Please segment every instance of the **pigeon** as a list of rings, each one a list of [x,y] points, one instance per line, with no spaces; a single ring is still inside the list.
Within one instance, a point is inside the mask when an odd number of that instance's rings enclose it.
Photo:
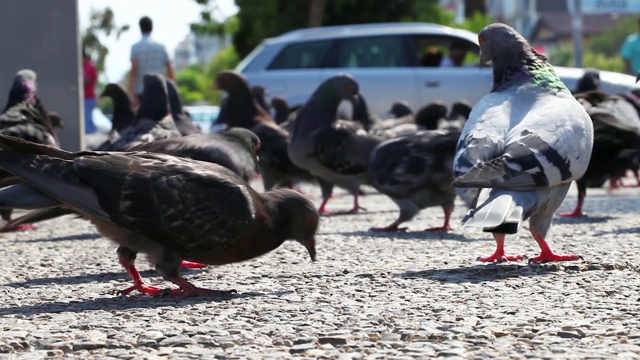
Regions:
[[[505,24],[495,23],[484,27],[477,37],[481,48],[480,62],[485,65],[490,61],[493,67],[493,86],[490,93],[481,98],[474,106],[460,136],[453,165],[453,186],[461,188],[481,188],[477,201],[462,220],[465,225],[479,227],[484,231],[492,233],[497,245],[494,255],[477,259],[484,262],[521,260],[523,255],[506,255],[504,251],[505,235],[516,233],[524,220],[529,219],[529,230],[541,249],[541,254],[529,262],[567,261],[580,259],[577,254],[561,255],[553,253],[545,239],[554,213],[564,200],[572,182],[583,176],[587,169],[593,146],[593,126],[588,114],[559,78],[545,56],[537,52],[517,31]]]
[[[360,124],[365,131],[369,132],[376,123],[380,121],[378,118],[369,108],[365,98],[361,93],[357,98],[353,98],[347,99],[351,102],[353,110],[352,113],[352,120],[355,122]]]
[[[460,131],[454,128],[446,129],[421,131],[411,135],[385,141],[378,146],[372,153],[369,168],[369,176],[373,187],[381,193],[389,196],[400,209],[400,214],[397,220],[388,226],[371,228],[372,231],[405,231],[399,225],[411,219],[422,209],[432,206],[439,206],[443,208],[445,217],[443,226],[426,229],[426,231],[451,231],[450,218],[453,211],[456,193],[451,184],[453,179],[452,172],[453,160]]]
[[[392,105],[388,113],[395,117],[376,122],[369,131],[371,135],[385,139],[391,139],[416,133],[419,129],[415,121],[415,117],[407,102],[403,101],[395,101]]]
[[[271,111],[271,107],[268,104],[266,98],[268,94],[268,92],[266,88],[262,86],[256,85],[257,86],[252,86],[250,89],[252,95],[254,99],[260,107],[268,113],[272,112]]]
[[[220,113],[230,116],[229,121],[226,121],[227,125],[236,124],[235,126],[250,129],[258,136],[261,142],[260,157],[260,166],[263,183],[266,190],[282,186],[293,187],[293,183],[299,180],[312,180],[311,175],[291,162],[287,149],[290,137],[289,132],[277,125],[275,121],[255,100],[251,95],[250,85],[243,75],[234,71],[225,71],[218,76],[218,83],[220,88],[227,93],[226,102],[221,106]]]
[[[221,104],[217,123],[224,124],[228,127],[241,127],[249,129],[260,123],[270,123],[275,124],[275,121],[268,112],[257,103],[251,92],[249,84],[245,77],[241,73],[231,70],[220,72],[216,79],[216,84],[219,89],[225,91],[228,95]]]
[[[109,151],[124,151],[141,143],[145,143],[168,138],[182,136],[175,124],[169,111],[168,96],[167,87],[165,79],[160,73],[144,75],[143,80],[144,86],[142,100],[136,114],[136,118],[133,124],[122,131],[118,139],[108,145],[104,150]]]
[[[578,81],[575,88],[574,93],[583,93],[589,91],[595,91],[599,89],[600,77],[599,70],[594,68],[585,69],[582,77]]]
[[[125,129],[134,123],[136,116],[134,109],[127,91],[124,86],[118,83],[109,83],[105,87],[100,95],[101,98],[107,97],[111,99],[113,104],[112,125],[111,133],[112,132],[120,134]]]
[[[307,182],[315,182],[314,177],[307,171],[293,164],[287,151],[290,138],[290,134],[284,129],[276,125],[265,123],[263,124],[258,124],[252,128],[259,138],[265,145],[261,147],[259,160],[263,185],[265,190],[270,190],[276,187],[286,187],[294,189],[296,184],[302,181]]]
[[[81,152],[73,153],[7,136],[0,136],[0,167],[23,179],[26,183],[17,185],[23,198],[30,198],[33,205],[51,203],[52,198],[79,213],[96,226],[99,232],[119,245],[117,252],[119,261],[133,281],[134,285],[121,291],[125,295],[135,291],[150,295],[209,296],[225,296],[234,292],[205,289],[194,285],[178,274],[182,260],[214,265],[223,265],[252,259],[276,249],[286,240],[295,240],[306,248],[312,260],[316,259],[315,236],[319,221],[319,215],[310,201],[297,192],[287,189],[280,189],[260,194],[253,190],[243,179],[220,165],[167,155],[143,152]],[[169,291],[147,284],[134,266],[138,251],[147,254],[164,279],[175,284],[179,287]]]
[[[434,101],[419,109],[415,116],[415,123],[423,130],[434,130],[438,128],[442,122],[446,121],[447,113],[448,110],[445,104],[441,101]]]
[[[0,133],[21,138],[41,144],[59,147],[59,142],[49,115],[37,95],[37,74],[31,69],[22,69],[15,74],[6,105],[0,117]],[[36,229],[31,223],[24,223],[19,225],[7,226],[11,222],[12,208],[0,209],[0,216],[7,224],[2,231]],[[0,171],[0,179],[9,176],[4,171]]]
[[[410,104],[406,101],[397,101],[393,102],[391,107],[387,113],[391,115],[395,118],[401,118],[408,115],[413,115],[413,111],[409,105]]]
[[[461,130],[468,119],[472,108],[471,104],[465,100],[460,100],[455,102],[451,105],[449,113],[444,121],[439,123],[439,128],[456,128]]]
[[[29,69],[24,69],[17,72],[11,87],[6,105],[0,117],[0,134],[8,135],[22,138],[37,143],[53,146],[59,146],[59,142],[48,113],[37,95],[37,76],[35,72]]]
[[[608,178],[612,184],[629,169],[637,169],[640,165],[640,118],[634,107],[619,96],[615,95],[611,96],[605,93],[594,90],[573,94],[585,108],[593,123],[594,133],[594,141],[592,155],[587,169],[584,175],[576,181],[578,192],[578,200],[574,211],[560,214],[564,217],[584,217],[583,206],[588,186],[602,186]]]
[[[367,175],[367,169],[371,152],[382,140],[366,133],[359,124],[345,121],[337,122],[337,110],[341,101],[358,96],[359,88],[358,84],[352,76],[344,74],[340,74],[331,77],[322,82],[299,111],[295,122],[294,127],[288,147],[288,154],[295,165],[307,171],[317,178],[321,188],[323,200],[318,211],[322,213],[330,213],[326,208],[326,204],[330,198],[334,184],[343,187],[353,195],[354,199],[353,208],[346,213],[357,213],[361,208],[358,201],[360,185],[368,182]]]
[[[149,143],[143,143],[129,149],[129,151],[144,151],[165,154],[218,164],[230,170],[248,182],[255,174],[259,173],[258,154],[261,147],[261,142],[257,135],[249,130],[241,128],[229,128],[213,134],[196,134],[154,141]]]
[[[274,119],[279,126],[289,120],[290,111],[288,103],[285,98],[277,96],[273,96],[271,100],[271,106],[274,110]]]
[[[260,140],[254,133],[249,130],[241,128],[231,128],[212,134],[195,134],[181,137],[159,140],[148,143],[141,143],[128,151],[144,151],[165,154],[218,164],[230,170],[245,181],[249,181],[255,173],[259,172],[258,157],[258,152],[260,148]],[[19,226],[26,222],[32,223],[47,220],[74,212],[67,210],[62,210],[59,203],[58,206],[44,209],[37,209],[8,222],[4,227],[12,227]],[[21,209],[21,204],[15,204],[15,200],[10,198],[9,203],[0,203],[5,208],[10,205]],[[197,266],[185,265],[185,267],[199,267]],[[5,198],[10,195],[2,194]]]
[[[192,122],[189,116],[185,113],[177,84],[172,79],[166,79],[169,105],[170,105],[171,114],[177,128],[182,136],[202,133],[201,129]]]

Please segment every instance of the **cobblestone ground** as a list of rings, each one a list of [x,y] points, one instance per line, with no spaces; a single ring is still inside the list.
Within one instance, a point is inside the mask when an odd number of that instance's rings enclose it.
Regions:
[[[466,209],[458,202],[454,217],[455,231],[445,234],[424,233],[421,229],[442,224],[440,208],[427,209],[409,224],[408,233],[382,234],[367,232],[367,228],[393,221],[397,215],[395,205],[381,194],[369,194],[361,200],[367,211],[356,215],[323,217],[318,238],[318,261],[312,264],[302,246],[290,242],[263,257],[238,264],[184,272],[188,279],[203,287],[237,290],[239,294],[229,299],[193,298],[154,298],[137,294],[123,298],[114,294],[130,282],[117,263],[114,244],[100,237],[89,223],[69,216],[40,224],[38,230],[0,235],[4,261],[0,262],[0,359],[56,357],[141,359],[170,358],[180,359],[214,358],[350,358],[391,359],[444,357],[451,358],[640,358],[640,219],[640,189],[626,188],[608,195],[604,189],[590,189],[585,208],[590,216],[586,219],[556,219],[549,238],[555,252],[581,254],[585,260],[560,264],[528,265],[526,261],[504,264],[481,264],[475,261],[478,256],[491,254],[495,247],[490,234],[462,227],[458,224]],[[539,248],[524,228],[520,235],[507,238],[507,252],[536,256]],[[139,266],[154,285],[169,286],[142,260]],[[332,199],[330,209],[349,209],[351,197]],[[574,188],[560,210],[571,210],[575,203]],[[308,192],[318,199],[316,188],[305,187]]]

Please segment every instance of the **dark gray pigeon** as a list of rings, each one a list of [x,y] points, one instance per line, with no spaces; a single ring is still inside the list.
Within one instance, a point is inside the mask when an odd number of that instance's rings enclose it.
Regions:
[[[280,125],[284,123],[289,120],[290,111],[288,103],[285,98],[277,96],[273,96],[271,100],[271,106],[274,110],[274,118],[277,124]]]
[[[120,262],[135,284],[119,293],[127,294],[135,290],[151,295],[214,296],[228,295],[234,292],[204,289],[195,286],[179,275],[179,267],[184,260],[213,265],[222,265],[248,260],[265,254],[277,248],[286,240],[295,240],[304,245],[313,261],[316,257],[315,238],[319,217],[311,202],[295,191],[283,189],[258,194],[246,182],[229,170],[220,165],[167,155],[142,152],[86,152],[73,153],[24,141],[16,138],[0,136],[0,167],[23,179],[22,195],[18,193],[18,197],[31,198],[32,206],[50,204],[53,199],[80,214],[95,225],[100,233],[120,245],[117,251]],[[157,271],[166,279],[179,287],[168,291],[145,283],[134,265],[138,251],[149,255]]]
[[[228,127],[240,127],[250,129],[260,123],[270,123],[275,124],[275,120],[271,116],[264,108],[257,103],[251,91],[249,83],[241,73],[231,70],[220,72],[216,78],[216,86],[221,90],[226,92],[228,96],[226,96],[220,106],[220,112],[218,118],[217,123],[224,124]]]
[[[232,128],[213,134],[195,134],[181,137],[159,140],[148,143],[141,143],[128,151],[144,151],[165,154],[218,164],[232,171],[247,182],[259,171],[258,158],[258,152],[261,146],[259,138],[249,130],[241,128]],[[33,223],[50,219],[67,214],[73,211],[63,210],[58,206],[44,209],[37,209],[7,223],[6,227],[12,227],[21,226],[25,223]],[[15,204],[9,193],[2,193],[0,199],[11,199],[7,202],[0,201],[0,207],[6,209],[9,205],[18,208],[25,208],[20,204]],[[184,267],[200,267],[187,265]]]
[[[516,233],[524,220],[529,219],[529,230],[541,249],[541,254],[529,261],[534,262],[562,261],[580,259],[577,255],[558,255],[552,252],[545,239],[555,212],[564,200],[572,181],[579,179],[587,170],[593,146],[593,126],[588,114],[557,75],[545,56],[539,53],[514,29],[504,24],[495,23],[485,27],[478,36],[481,49],[480,64],[492,63],[494,77],[492,91],[476,103],[462,132],[454,161],[454,186],[464,188],[482,188],[476,203],[463,220],[465,225],[477,227],[492,234],[496,242],[496,251],[490,256],[478,259],[487,262],[524,259],[521,255],[509,256],[503,251],[506,234]]]
[[[142,99],[133,124],[122,131],[117,139],[106,146],[102,148],[107,151],[125,151],[130,148],[139,144],[151,142],[157,140],[182,136],[175,123],[169,111],[168,92],[165,77],[158,73],[153,74],[148,74],[143,77],[144,86]]]
[[[453,179],[452,172],[453,159],[460,131],[455,129],[443,129],[438,130],[421,131],[412,135],[386,141],[379,145],[372,153],[369,174],[372,186],[381,193],[390,197],[400,207],[400,214],[397,220],[388,226],[371,228],[375,231],[403,231],[407,228],[398,228],[400,224],[411,219],[422,209],[434,206],[442,206],[444,213],[444,224],[440,227],[427,228],[426,231],[451,231],[450,218],[453,211],[456,194],[451,184]]]
[[[408,102],[403,100],[404,101],[398,101],[394,102],[388,112],[388,114],[392,115],[395,118],[400,118],[408,115],[412,115],[413,111]]]
[[[166,79],[166,82],[168,94],[168,99],[170,107],[170,112],[177,128],[182,135],[189,135],[202,133],[201,129],[192,122],[188,114],[185,113],[177,84],[172,79]]]
[[[338,123],[337,112],[340,102],[358,95],[359,85],[351,75],[336,75],[321,83],[298,113],[288,148],[288,153],[293,163],[318,178],[321,186],[323,201],[319,209],[320,213],[327,213],[326,204],[331,195],[334,183],[348,190],[354,196],[354,206],[348,213],[356,213],[361,209],[358,199],[361,183],[367,183],[367,171],[370,155],[374,148],[380,143],[381,139],[367,134],[359,124],[342,121]]]
[[[59,147],[59,142],[48,112],[38,97],[37,92],[37,74],[32,70],[28,69],[24,69],[17,72],[15,76],[9,92],[7,103],[0,117],[0,134],[10,135],[41,144]],[[28,223],[12,226],[7,226],[11,221],[12,209],[0,209],[0,216],[6,223],[3,231],[35,229],[33,225]],[[6,178],[9,174],[0,170],[0,178]]]
[[[261,142],[260,157],[260,166],[262,178],[265,189],[269,190],[277,186],[287,186],[292,187],[294,182],[301,180],[308,181],[312,179],[308,172],[300,168],[292,163],[287,152],[287,148],[290,136],[288,132],[277,124],[270,114],[260,107],[253,97],[247,94],[251,94],[250,85],[243,75],[234,71],[225,71],[218,76],[219,87],[227,93],[226,101],[221,107],[221,112],[230,116],[235,113],[234,121],[228,120],[226,125],[235,124],[239,127],[248,126],[259,138]]]

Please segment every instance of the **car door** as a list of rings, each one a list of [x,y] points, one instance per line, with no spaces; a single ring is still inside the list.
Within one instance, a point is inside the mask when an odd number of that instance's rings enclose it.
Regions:
[[[448,105],[459,100],[466,100],[473,105],[482,97],[490,92],[492,85],[493,78],[491,66],[479,66],[479,49],[478,45],[467,40],[447,35],[430,35],[422,34],[412,36],[414,42],[413,46],[416,51],[416,56],[419,60],[419,65],[416,69],[416,77],[418,84],[420,101],[424,104],[434,101],[441,101]],[[447,63],[452,64],[447,59],[452,43],[462,44],[466,46],[466,53],[464,57],[464,63],[460,66],[442,66]]]
[[[334,47],[331,51],[329,59],[322,75],[324,79],[340,73],[347,73],[352,75],[357,81],[360,87],[360,92],[373,112],[382,118],[389,118],[388,112],[393,102],[402,100],[406,101],[414,108],[418,101],[418,91],[414,68],[408,59],[405,35],[385,35],[383,36],[372,36],[348,37],[337,39]]]

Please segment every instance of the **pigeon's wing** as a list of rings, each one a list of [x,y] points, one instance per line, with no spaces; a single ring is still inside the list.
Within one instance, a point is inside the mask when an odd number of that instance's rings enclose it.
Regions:
[[[509,98],[501,93],[491,93],[482,98],[474,107],[470,115],[469,119],[464,126],[457,144],[453,167],[454,177],[460,177],[472,170],[476,166],[491,160],[501,155],[504,149],[504,142],[510,123],[509,119],[510,111],[508,104]]]
[[[583,175],[587,168],[593,144],[593,129],[591,120],[582,106],[570,95],[562,93],[558,95],[538,95],[528,105],[526,101],[515,102],[510,105],[510,122],[517,124],[509,130],[505,140],[503,153],[490,160],[478,163],[471,169],[454,180],[454,186],[473,187],[494,187],[523,190],[554,186],[577,179]]]
[[[333,126],[328,126],[322,127],[312,133],[313,141],[313,152],[315,157],[321,164],[338,173],[352,175],[360,174],[367,170],[368,162],[368,156],[362,156],[365,149],[365,145],[369,138],[367,134],[359,124],[352,124],[345,121]]]
[[[116,154],[100,157],[79,157],[73,165],[79,177],[93,189],[101,206],[113,222],[134,232],[148,237],[183,254],[190,254],[222,248],[250,229],[256,214],[251,194],[240,178],[224,167],[212,164],[160,154],[140,153],[125,155]]]
[[[43,107],[38,104],[19,103],[6,111],[0,115],[0,134],[17,137],[33,142],[46,145],[57,146],[57,141],[52,131],[48,129],[47,125],[48,119]]]
[[[394,196],[403,196],[428,187],[438,187],[442,184],[450,184],[452,180],[452,164],[457,141],[460,134],[458,131],[438,130],[436,131],[425,131],[409,136],[387,141],[379,145],[372,154],[369,170],[370,178],[373,186],[383,193]]]

